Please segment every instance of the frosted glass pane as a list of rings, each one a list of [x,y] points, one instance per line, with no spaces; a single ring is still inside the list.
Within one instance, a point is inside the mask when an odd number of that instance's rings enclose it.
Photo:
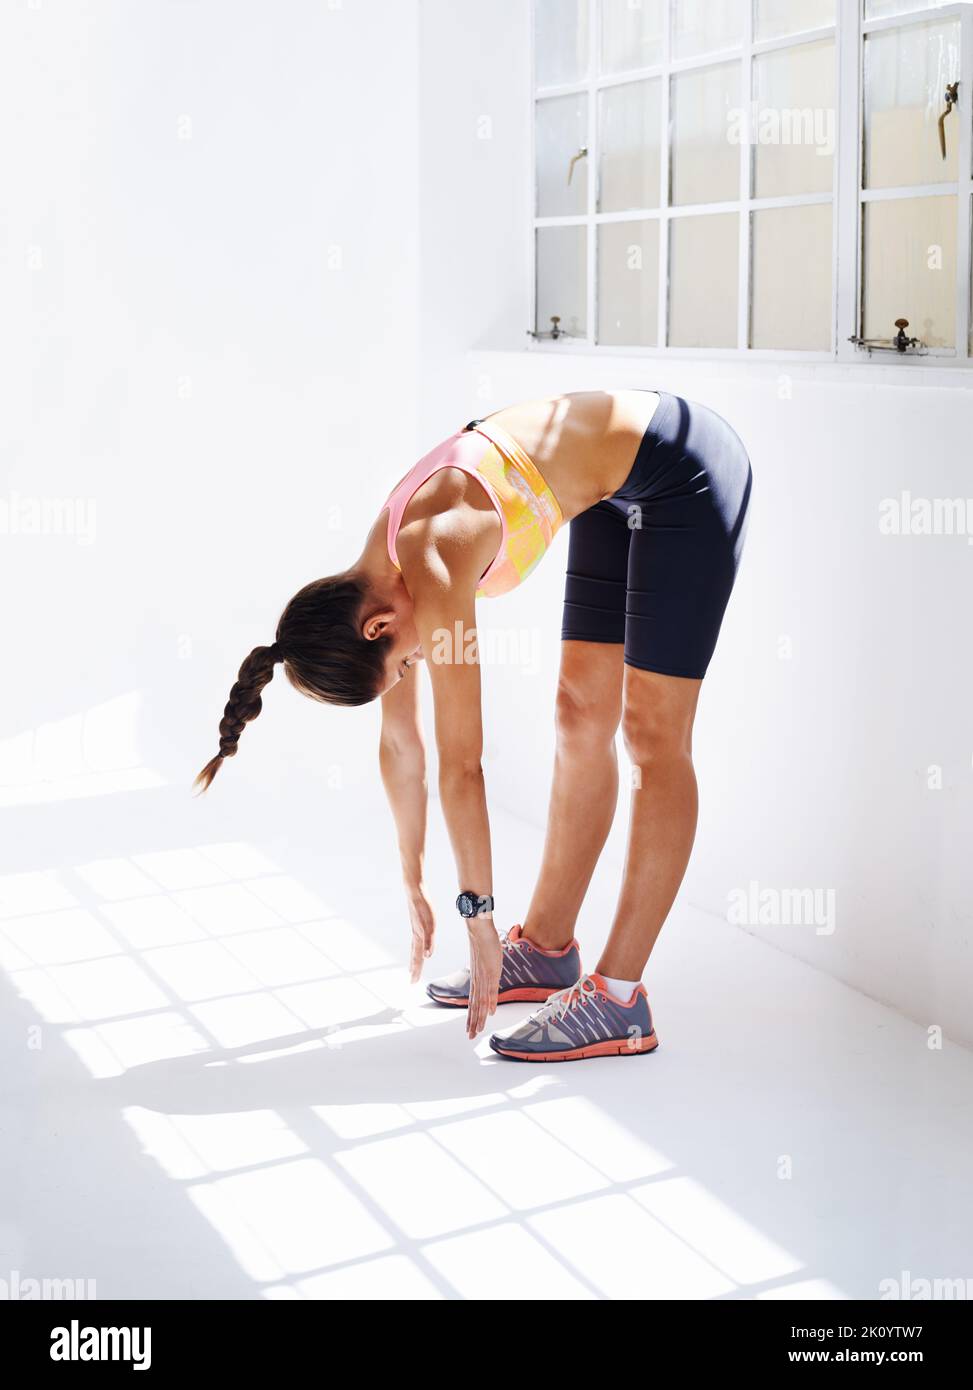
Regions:
[[[865,38],[865,187],[878,188],[956,181],[958,174],[958,153],[961,113],[955,108],[946,122],[948,159],[942,160],[937,119],[945,108],[944,95],[947,85],[960,77],[960,24],[956,21],[899,28]]]
[[[582,158],[575,163],[569,180],[572,159],[587,143],[588,101],[586,94],[542,100],[536,103],[536,152],[537,216],[571,216],[585,213],[587,208],[588,157]]]
[[[573,83],[585,79],[588,69],[588,0],[536,0],[535,15],[535,64],[537,85],[541,87]]]
[[[745,6],[748,0],[674,0],[672,32],[673,57],[680,59],[740,47],[744,38]]]
[[[536,331],[550,332],[552,315],[560,317],[560,331],[582,337],[586,336],[586,272],[587,238],[586,227],[569,227],[538,228],[536,235]]]
[[[600,128],[599,211],[610,212],[659,207],[661,191],[661,80],[655,79],[649,81],[627,84],[602,90],[599,98]]]
[[[755,197],[764,198],[832,191],[834,175],[834,154],[837,136],[835,43],[831,40],[784,49],[754,58],[755,129],[754,176]]]
[[[753,267],[751,346],[755,348],[805,351],[830,350],[832,339],[832,290],[833,220],[831,204],[759,211],[753,215],[752,263]]]
[[[739,220],[738,214],[718,214],[677,218],[670,223],[670,277],[669,344],[673,347],[714,348],[736,348],[738,340]]]
[[[808,31],[835,24],[836,18],[836,0],[756,0],[755,21],[755,37],[758,42]]]
[[[663,59],[664,26],[667,0],[602,0],[602,47],[601,64],[603,73],[610,74],[659,65]]]
[[[740,163],[743,144],[731,138],[735,114],[739,113],[741,105],[741,64],[734,62],[674,76],[672,80],[672,202],[677,205],[697,204],[737,200],[740,194]]]
[[[895,321],[901,317],[910,320],[909,336],[919,337],[927,346],[954,348],[956,340],[956,251],[957,197],[949,196],[880,201],[865,205],[865,232],[864,337],[890,339],[896,334]]]
[[[598,254],[598,278],[599,312],[598,341],[605,344],[628,346],[658,346],[659,223],[656,219],[633,222],[602,224],[599,229]]]
[[[877,19],[895,16],[907,13],[934,9],[951,2],[951,0],[865,0],[865,16],[867,20]],[[969,3],[969,0],[960,0],[960,3]]]

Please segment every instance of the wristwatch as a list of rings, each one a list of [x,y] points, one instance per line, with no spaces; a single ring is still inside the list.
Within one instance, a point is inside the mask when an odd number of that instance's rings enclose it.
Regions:
[[[471,892],[461,892],[457,898],[456,903],[457,910],[464,919],[469,919],[494,910],[494,898],[490,896],[480,896]]]

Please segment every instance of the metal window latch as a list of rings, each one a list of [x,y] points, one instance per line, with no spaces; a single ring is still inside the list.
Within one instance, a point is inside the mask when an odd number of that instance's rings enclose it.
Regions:
[[[947,149],[946,122],[954,107],[958,102],[959,81],[948,85],[945,94],[946,109],[940,116],[938,122],[940,145],[943,160],[947,160]]]
[[[544,332],[532,330],[527,330],[528,335],[536,339],[549,339],[553,341],[558,341],[561,337],[572,336],[565,329],[561,328],[561,317],[557,315],[552,315],[550,321],[552,326],[550,331]]]
[[[915,337],[907,337],[905,331],[909,326],[909,321],[906,319],[897,319],[895,325],[898,331],[893,343],[898,353],[905,353],[910,349],[919,345],[919,339]]]
[[[571,185],[576,164],[581,160],[587,158],[589,152],[587,147],[583,145],[571,159],[569,165],[567,182],[569,186]]]
[[[909,337],[906,333],[906,329],[910,326],[908,320],[904,318],[896,319],[895,325],[897,332],[894,338],[887,340],[873,339],[869,341],[855,334],[848,340],[854,345],[870,352],[875,351],[893,351],[900,355],[926,347],[917,337]]]

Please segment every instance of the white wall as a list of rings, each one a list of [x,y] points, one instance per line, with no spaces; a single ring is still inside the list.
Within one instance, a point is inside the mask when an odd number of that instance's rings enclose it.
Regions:
[[[466,357],[470,344],[487,342],[508,347],[525,341],[529,324],[523,301],[527,273],[523,255],[523,230],[531,213],[528,197],[529,152],[524,123],[524,96],[529,84],[529,5],[522,0],[421,0],[420,53],[421,365],[420,426],[424,439],[433,443],[467,422],[483,406],[483,391],[469,387]]]
[[[973,676],[969,623],[973,554],[964,536],[886,537],[879,532],[879,503],[908,489],[917,497],[973,497],[969,467],[973,395],[945,377],[865,367],[847,370],[729,364],[517,350],[527,325],[527,199],[526,6],[476,4],[427,0],[423,7],[423,246],[446,207],[464,211],[465,257],[426,257],[422,307],[427,338],[448,346],[449,363],[424,355],[425,416],[444,432],[476,403],[481,413],[516,399],[576,389],[640,387],[668,389],[705,402],[725,415],[748,443],[756,472],[752,524],[744,565],[703,698],[696,740],[703,806],[699,839],[684,893],[715,914],[726,915],[730,891],[749,888],[834,890],[835,930],[819,936],[813,926],[754,926],[759,935],[908,1014],[971,1044],[973,889],[973,745],[969,693]],[[480,605],[484,627],[523,643],[525,660],[495,665],[488,675],[487,770],[492,799],[540,824],[545,816],[566,536],[526,587],[499,603]],[[504,116],[470,180],[463,140],[487,100]],[[610,851],[621,856],[625,817],[619,815]]]
[[[0,226],[4,314],[2,452],[1,497],[80,498],[95,506],[95,543],[56,536],[3,536],[4,646],[16,655],[5,685],[5,740],[129,692],[139,692],[137,755],[174,785],[185,786],[217,747],[217,725],[238,664],[255,644],[272,640],[279,609],[298,586],[353,559],[387,485],[416,458],[418,254],[418,7],[407,0],[290,0],[285,8],[257,0],[45,1],[40,8],[5,5],[0,23],[4,139]],[[374,712],[322,711],[277,679],[265,695],[267,717],[247,731],[231,772],[237,788],[265,786],[282,765],[304,768],[318,780],[337,759],[346,779],[374,777]]]

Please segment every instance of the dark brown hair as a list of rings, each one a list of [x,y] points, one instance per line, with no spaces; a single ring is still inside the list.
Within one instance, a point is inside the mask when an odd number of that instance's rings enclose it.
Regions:
[[[273,646],[257,646],[242,663],[219,726],[220,737],[219,752],[196,777],[194,785],[206,792],[225,758],[234,756],[245,724],[257,717],[262,707],[261,692],[273,677],[275,663],[282,662],[291,685],[303,693],[322,702],[343,706],[362,706],[376,698],[382,685],[391,635],[369,641],[361,635],[361,623],[368,594],[367,582],[358,574],[346,573],[309,583],[292,598],[281,615]]]

